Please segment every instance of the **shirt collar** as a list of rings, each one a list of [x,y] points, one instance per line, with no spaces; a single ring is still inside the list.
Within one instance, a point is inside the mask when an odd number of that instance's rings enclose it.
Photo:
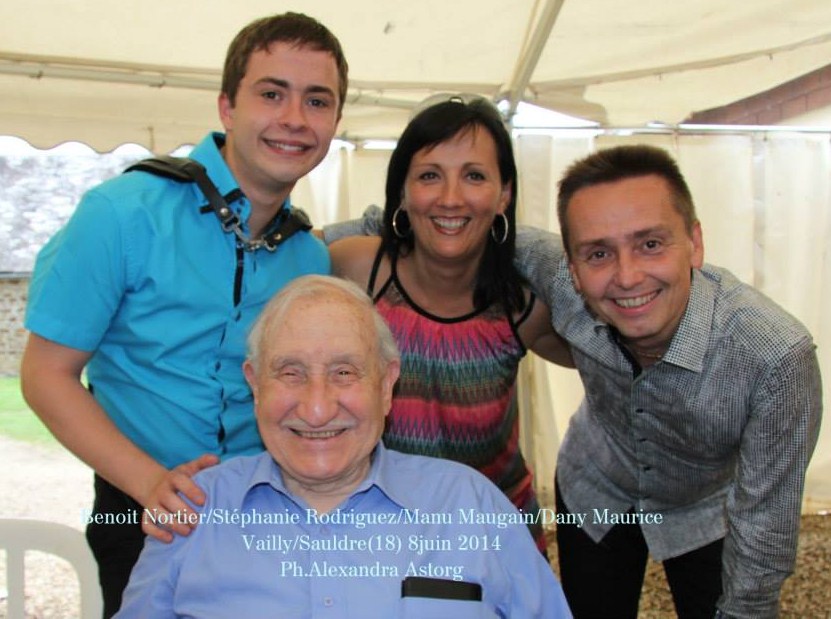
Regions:
[[[223,196],[228,196],[228,194],[235,190],[242,192],[237,181],[222,155],[221,150],[225,143],[225,134],[218,132],[212,132],[203,139],[191,152],[189,157],[199,162],[205,167],[209,177]],[[233,202],[229,205],[236,210],[241,220],[247,223],[251,210],[250,201],[242,193],[242,198]],[[283,208],[291,210],[290,195],[284,200]]]
[[[692,272],[690,294],[685,311],[667,350],[660,360],[695,372],[702,372],[712,324],[715,301],[715,291],[713,283],[695,268]],[[601,322],[595,322],[595,329],[602,327],[613,332],[613,327]],[[622,351],[624,346],[619,342],[617,333],[612,333]]]
[[[385,495],[388,499],[402,508],[415,509],[417,505],[411,505],[404,489],[398,487],[394,472],[390,468],[388,451],[380,441],[371,455],[371,466],[367,476],[343,504],[348,504],[357,495],[371,491],[376,488]],[[264,452],[259,458],[248,483],[243,492],[240,508],[242,508],[246,497],[255,487],[264,484],[269,485],[275,490],[296,502],[296,498],[285,486],[279,466],[268,452]]]
[[[220,150],[225,143],[225,134],[217,132],[213,132],[204,138],[190,153],[189,157],[199,162],[205,167],[209,177],[223,196],[227,195],[235,189],[239,189],[238,183],[223,157]]]
[[[712,329],[716,295],[719,277],[715,272],[707,270],[702,271],[693,269],[690,295],[686,309],[678,328],[664,357],[664,361],[700,373],[704,366],[704,360]]]
[[[695,372],[702,372],[713,321],[716,293],[720,278],[718,273],[706,267],[702,270],[693,269],[689,300],[683,316],[669,347],[661,360]],[[624,368],[629,364],[621,350],[613,329],[609,324],[597,318],[584,306],[584,320],[578,320],[568,326],[567,338],[581,343],[581,347],[594,357],[613,367]],[[581,330],[592,329],[594,337],[581,337]]]
[[[361,483],[352,496],[371,490],[373,487],[378,489],[391,501],[403,508],[414,509],[419,506],[414,504],[405,488],[403,488],[390,464],[389,451],[380,441],[373,454],[370,471],[365,480]]]

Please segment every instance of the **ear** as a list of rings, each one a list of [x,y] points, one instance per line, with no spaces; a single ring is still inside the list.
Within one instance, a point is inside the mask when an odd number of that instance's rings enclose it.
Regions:
[[[704,252],[703,235],[700,222],[696,221],[693,225],[691,232],[692,253],[691,254],[691,266],[696,269],[698,269],[702,267],[704,260]]]
[[[256,378],[256,371],[250,360],[246,359],[242,367],[245,378],[252,391],[256,405],[258,393],[258,384]]]
[[[509,182],[502,186],[500,195],[499,204],[499,213],[504,213],[508,206],[512,197],[513,189],[512,183]]]
[[[234,107],[226,93],[220,93],[217,103],[219,115],[221,121],[226,131],[232,129],[233,125],[233,117]]]
[[[571,262],[569,260],[568,266],[574,288],[578,293],[582,293],[579,277],[576,270]]]
[[[394,386],[400,374],[400,361],[395,360],[388,363],[386,370],[382,379],[382,393],[384,416],[388,415],[392,405]]]

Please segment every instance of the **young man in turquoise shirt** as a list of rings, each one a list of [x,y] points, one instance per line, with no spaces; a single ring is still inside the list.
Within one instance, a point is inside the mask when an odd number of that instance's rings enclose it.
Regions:
[[[217,107],[226,133],[208,135],[190,156],[203,165],[239,222],[236,230],[223,227],[196,186],[134,171],[104,183],[86,194],[69,223],[41,250],[32,280],[26,324],[30,334],[21,370],[22,389],[28,403],[61,442],[96,471],[96,504],[87,535],[98,561],[107,617],[116,612],[130,571],[143,544],[142,509],[179,513],[188,508],[180,493],[198,505],[206,498],[190,476],[224,458],[263,450],[255,427],[251,396],[241,372],[246,329],[273,294],[294,277],[309,273],[329,273],[327,249],[307,231],[300,231],[272,250],[260,246],[292,209],[289,195],[295,183],[324,159],[341,115],[347,84],[347,65],[337,39],[322,25],[304,15],[289,13],[257,20],[241,30],[229,48]],[[165,541],[190,532],[189,520],[183,519],[163,528],[145,520],[144,532]],[[88,390],[80,380],[85,367],[90,385]]]

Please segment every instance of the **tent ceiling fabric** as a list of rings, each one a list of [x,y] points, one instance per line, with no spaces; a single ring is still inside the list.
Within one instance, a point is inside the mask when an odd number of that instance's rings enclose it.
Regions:
[[[225,50],[233,35],[252,18],[286,10],[300,10],[321,20],[340,38],[350,64],[350,93],[340,134],[351,139],[398,136],[412,106],[435,92],[475,91],[491,98],[507,96],[614,126],[641,126],[650,121],[678,123],[693,112],[723,105],[765,90],[826,65],[831,57],[831,3],[827,0],[760,0],[726,3],[721,0],[689,0],[683,4],[645,0],[622,3],[617,0],[422,0],[418,2],[399,0],[307,0],[294,4],[262,0],[197,2],[190,0],[115,2],[108,0],[5,0],[0,29],[0,133],[18,135],[41,147],[69,140],[85,141],[98,150],[109,150],[123,142],[136,142],[162,152],[199,139],[207,129],[218,126],[215,100]]]

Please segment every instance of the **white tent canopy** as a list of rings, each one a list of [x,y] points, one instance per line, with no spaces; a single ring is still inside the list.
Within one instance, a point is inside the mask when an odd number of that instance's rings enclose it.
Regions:
[[[673,126],[697,111],[724,105],[768,89],[827,65],[831,56],[831,0],[755,0],[751,2],[631,0],[419,0],[305,0],[301,3],[213,0],[4,0],[0,31],[0,134],[19,136],[42,148],[75,139],[104,152],[129,141],[162,153],[198,140],[210,129],[219,128],[216,101],[225,49],[237,30],[256,17],[296,9],[320,19],[340,38],[350,64],[350,91],[340,132],[347,140],[398,136],[413,106],[435,92],[473,92],[504,101],[510,110],[522,101],[599,122],[606,127],[642,127],[653,120]],[[653,142],[676,155],[689,181],[704,225],[708,261],[728,267],[802,319],[814,334],[826,380],[831,366],[831,332],[822,312],[831,299],[831,143],[828,134],[795,135],[752,133],[713,136],[671,131],[661,134],[550,137],[540,134],[516,139],[520,172],[520,220],[556,230],[553,205],[557,178],[567,164],[595,148],[632,140]],[[293,199],[310,211],[317,225],[358,215],[368,203],[382,200],[387,152],[334,149],[323,164],[294,188]],[[559,439],[582,392],[576,375],[529,361],[522,376],[526,446],[545,500],[550,500],[553,463]],[[811,505],[831,506],[831,423],[825,423],[809,474],[807,496]]]
[[[257,0],[233,1],[153,0],[4,0],[0,36],[0,134],[18,135],[43,148],[66,140],[81,140],[102,151],[132,141],[159,152],[197,141],[207,129],[218,125],[215,103],[225,49],[236,31],[255,17],[295,9],[319,18],[340,38],[351,66],[351,85],[341,136],[354,139],[397,136],[413,105],[434,92],[465,91],[507,100],[512,110],[520,100],[609,125],[641,125],[653,121],[676,124],[693,112],[719,106],[767,89],[826,65],[831,57],[831,3],[826,0],[756,0],[749,2],[690,0],[683,2],[596,0],[406,0],[305,0],[301,3]]]

